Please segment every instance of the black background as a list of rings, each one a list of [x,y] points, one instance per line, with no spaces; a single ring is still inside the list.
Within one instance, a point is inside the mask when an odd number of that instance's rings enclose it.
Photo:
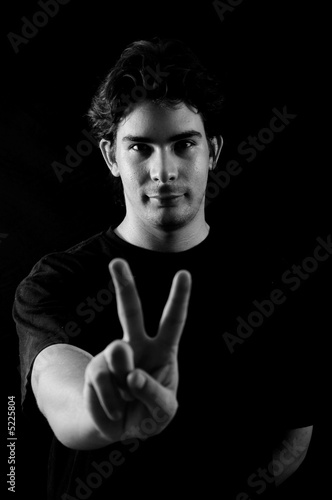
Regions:
[[[31,20],[40,7],[36,1],[18,1],[2,10],[1,25],[0,178],[0,240],[1,302],[0,323],[2,346],[4,393],[1,408],[5,417],[7,396],[15,394],[17,407],[17,461],[17,498],[24,498],[25,464],[28,456],[35,465],[37,482],[39,457],[31,450],[24,451],[24,426],[19,411],[20,396],[16,331],[11,312],[15,289],[39,258],[52,251],[66,248],[108,227],[120,215],[110,196],[108,170],[97,147],[70,173],[65,173],[61,183],[55,174],[51,162],[65,163],[66,145],[74,148],[84,138],[82,131],[89,128],[85,115],[98,84],[126,46],[134,40],[150,38],[154,36],[179,38],[187,42],[210,70],[223,79],[226,98],[223,135],[225,144],[219,161],[221,168],[230,160],[237,159],[244,170],[208,205],[208,217],[219,225],[235,225],[247,237],[267,242],[292,265],[313,254],[318,235],[324,239],[330,234],[328,166],[326,151],[329,144],[327,125],[329,114],[325,95],[328,64],[324,19],[329,15],[321,9],[306,2],[256,1],[245,0],[220,19],[211,1],[126,1],[116,3],[98,0],[87,2],[71,0],[33,36],[15,52],[7,36],[10,31],[21,36],[24,15]],[[322,419],[316,426],[308,457],[298,473],[290,480],[285,497],[298,498],[309,492],[309,498],[319,498],[328,490],[327,431]],[[317,316],[317,331],[306,332],[324,362],[330,321],[329,315],[328,274],[332,262],[323,263],[304,287],[308,290],[310,307]],[[239,144],[269,124],[274,108],[284,108],[298,116],[250,163],[237,150]],[[297,360],[300,372],[306,368]]]

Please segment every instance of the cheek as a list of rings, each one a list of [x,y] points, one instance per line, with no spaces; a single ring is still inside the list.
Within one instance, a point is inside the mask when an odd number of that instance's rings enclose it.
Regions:
[[[196,158],[194,162],[191,166],[191,169],[193,173],[193,177],[198,184],[199,185],[207,181],[209,170],[209,158],[208,154],[203,154],[203,153],[197,157]]]
[[[136,168],[131,165],[131,166],[127,168],[122,170],[121,174],[122,182],[126,191],[138,195],[138,190],[144,183],[145,176],[142,171],[142,169]]]

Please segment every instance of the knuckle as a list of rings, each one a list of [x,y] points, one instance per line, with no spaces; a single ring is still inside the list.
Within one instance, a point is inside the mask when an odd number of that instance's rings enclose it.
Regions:
[[[103,350],[107,363],[112,356],[115,350],[116,352],[118,349],[122,349],[124,344],[124,341],[120,339],[117,339],[113,341]]]
[[[102,384],[109,379],[109,374],[104,372],[105,371],[98,370],[100,371],[96,371],[94,378],[95,383],[98,385]]]
[[[97,384],[103,381],[107,375],[101,363],[97,358],[93,358],[86,368],[85,375],[86,380],[87,380],[93,383],[97,383]]]

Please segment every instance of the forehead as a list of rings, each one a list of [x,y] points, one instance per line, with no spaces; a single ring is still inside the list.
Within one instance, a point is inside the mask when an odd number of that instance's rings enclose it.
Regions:
[[[187,130],[195,130],[201,133],[204,138],[205,134],[204,125],[201,115],[194,110],[188,107],[184,102],[171,107],[167,106],[162,106],[149,101],[145,101],[136,105],[134,109],[120,122],[117,131],[117,139],[119,140],[128,135],[137,135],[145,137],[150,137],[156,140],[166,140],[166,138],[179,134]]]

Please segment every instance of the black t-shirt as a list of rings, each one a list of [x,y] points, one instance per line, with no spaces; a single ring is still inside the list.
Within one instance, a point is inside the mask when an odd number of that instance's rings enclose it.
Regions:
[[[42,258],[18,287],[13,311],[20,342],[23,407],[34,426],[40,417],[29,382],[33,361],[41,350],[54,343],[67,342],[96,355],[114,339],[123,338],[116,308],[116,300],[108,265],[112,258],[121,257],[127,260],[133,273],[142,304],[147,334],[155,335],[174,275],[178,269],[189,269],[193,282],[187,322],[181,339],[179,353],[179,409],[171,424],[160,435],[144,440],[134,439],[93,451],[76,451],[66,448],[53,436],[49,453],[48,500],[128,498],[137,494],[147,499],[168,498],[176,492],[180,494],[240,500],[267,497],[274,487],[272,476],[272,449],[283,437],[284,429],[312,425],[310,397],[303,380],[292,365],[292,353],[299,348],[296,332],[289,332],[289,309],[286,295],[273,281],[280,266],[261,245],[240,244],[234,235],[230,238],[220,236],[212,229],[204,241],[189,250],[177,253],[155,252],[132,245],[119,238],[111,228],[65,251],[49,254]],[[142,436],[148,436],[154,425],[152,420],[142,425]],[[276,303],[271,302],[271,293],[276,287],[280,290],[273,295]]]

